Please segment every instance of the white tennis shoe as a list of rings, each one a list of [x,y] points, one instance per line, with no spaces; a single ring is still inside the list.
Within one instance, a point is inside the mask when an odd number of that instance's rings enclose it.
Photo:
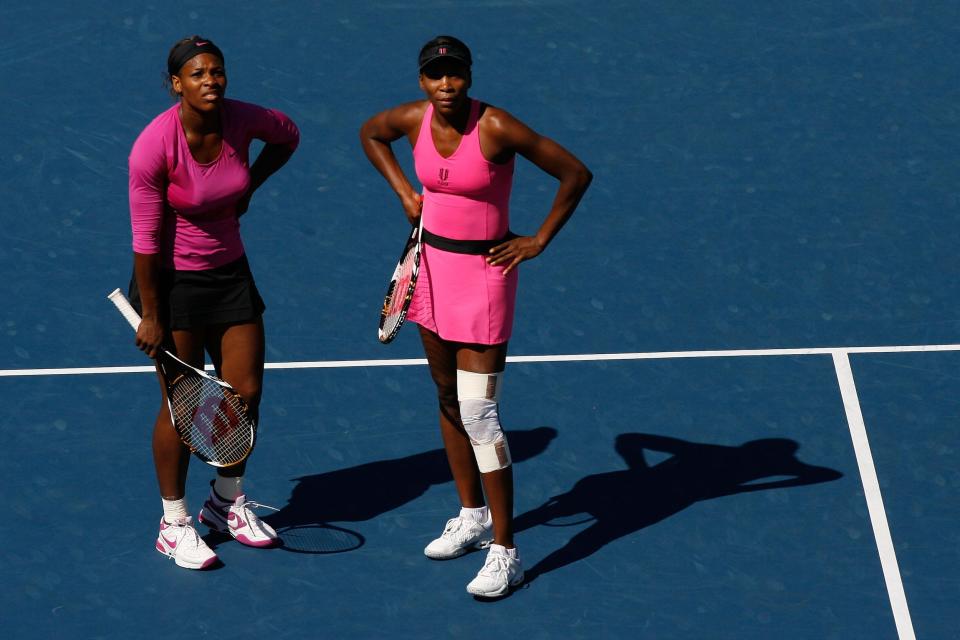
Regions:
[[[156,543],[156,549],[161,553],[174,560],[178,566],[191,569],[206,569],[218,561],[217,555],[206,544],[196,531],[192,524],[192,518],[188,516],[169,524],[162,518]]]
[[[469,517],[458,516],[448,520],[440,537],[432,541],[425,547],[424,552],[427,557],[438,560],[445,560],[458,557],[471,550],[487,548],[492,541],[492,520],[488,512],[485,522],[481,522]]]
[[[509,554],[505,547],[497,544],[491,544],[485,563],[476,576],[466,587],[468,592],[476,596],[488,598],[493,598],[505,595],[513,588],[519,586],[524,580],[524,573],[520,559]]]
[[[199,521],[216,531],[229,534],[240,543],[248,546],[261,548],[274,546],[280,543],[280,538],[274,529],[260,518],[252,509],[267,506],[246,499],[245,495],[239,495],[232,504],[228,502],[221,502],[211,489],[211,496],[204,504],[198,517]]]

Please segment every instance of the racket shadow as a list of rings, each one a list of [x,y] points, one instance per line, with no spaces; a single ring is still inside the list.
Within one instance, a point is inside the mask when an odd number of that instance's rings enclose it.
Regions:
[[[307,523],[283,526],[274,526],[281,541],[273,548],[295,553],[314,554],[332,554],[350,551],[360,548],[365,542],[365,538],[359,533],[346,528],[324,523]],[[212,550],[216,551],[220,545],[234,542],[230,534],[210,530],[201,537]],[[219,563],[210,568],[220,568],[223,564]],[[269,522],[269,516],[262,519]]]
[[[306,528],[319,528],[324,530],[323,535],[334,537],[349,531],[329,523],[360,522],[370,520],[395,509],[421,496],[432,486],[450,482],[452,478],[444,450],[436,449],[398,458],[372,462],[348,468],[296,478],[288,503],[278,511],[264,518],[286,539],[285,531],[301,531]],[[514,462],[521,462],[544,452],[558,432],[550,427],[539,427],[527,430],[509,430],[508,435]],[[356,532],[348,532],[356,536],[356,546],[341,549],[345,551],[361,547],[364,538]],[[340,540],[342,545],[347,546],[346,540]]]
[[[837,480],[844,475],[837,470],[803,463],[795,456],[800,444],[786,438],[770,438],[750,441],[738,446],[727,446],[686,441],[672,437],[639,433],[626,433],[616,436],[615,449],[627,465],[627,469],[589,475],[578,481],[568,492],[553,497],[541,506],[520,515],[515,520],[515,530],[519,532],[538,526],[588,526],[525,572],[528,584],[539,576],[587,558],[609,543],[666,519],[700,501],[754,491],[779,489]],[[644,456],[645,450],[667,453],[670,457],[650,467]]]
[[[341,527],[324,523],[313,523],[280,527],[277,531],[282,541],[281,549],[289,552],[311,554],[328,554],[341,553],[357,549],[365,545],[365,539],[360,533]]]

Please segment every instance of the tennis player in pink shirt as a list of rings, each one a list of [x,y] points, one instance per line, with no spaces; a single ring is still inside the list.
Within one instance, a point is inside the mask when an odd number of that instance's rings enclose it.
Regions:
[[[411,225],[423,220],[421,269],[407,318],[418,324],[430,371],[438,390],[441,433],[462,507],[458,515],[448,521],[441,535],[425,547],[424,554],[433,559],[451,559],[474,549],[489,548],[485,563],[466,590],[475,596],[490,598],[501,597],[523,582],[524,573],[513,537],[513,480],[509,447],[499,419],[499,397],[513,321],[519,264],[540,254],[569,219],[593,178],[582,162],[556,142],[538,134],[504,110],[469,97],[472,57],[465,43],[450,36],[438,36],[422,47],[419,57],[419,84],[427,99],[399,105],[371,117],[360,130],[363,151],[399,197]],[[548,213],[534,236],[517,236],[509,230],[509,199],[517,153],[560,182]],[[405,136],[413,148],[414,168],[423,191],[418,192],[403,173],[390,144]]]
[[[262,314],[265,307],[252,276],[241,239],[239,217],[247,211],[252,194],[291,157],[299,142],[299,130],[286,115],[271,109],[225,98],[227,79],[222,51],[208,39],[195,36],[176,42],[168,55],[167,74],[176,102],[147,125],[135,142],[129,157],[129,200],[135,265],[128,298],[143,318],[136,335],[137,346],[153,358],[162,344],[192,366],[202,367],[208,353],[218,374],[243,396],[256,420],[261,393],[265,353]],[[153,453],[164,513],[155,548],[185,568],[200,569],[214,565],[218,559],[195,530],[184,494],[190,454],[173,429],[164,396],[153,430]],[[274,546],[279,540],[275,531],[255,514],[242,488],[246,462],[219,470],[197,519],[212,529],[231,535],[242,544],[257,547]],[[254,138],[266,143],[252,166],[249,162],[249,145]]]

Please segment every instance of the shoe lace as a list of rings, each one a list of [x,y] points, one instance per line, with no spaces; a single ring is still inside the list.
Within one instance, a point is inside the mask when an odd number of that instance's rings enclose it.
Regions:
[[[186,543],[195,547],[199,546],[200,542],[199,534],[193,526],[191,517],[187,517],[182,520],[168,526],[176,530],[178,537],[178,547]]]
[[[251,500],[246,500],[239,505],[249,525],[254,526],[259,526],[261,519],[254,509],[263,508],[271,510],[278,513],[280,509]]]
[[[508,558],[500,554],[489,553],[483,566],[479,572],[479,575],[492,578],[503,575],[505,576],[508,572],[509,566]]]
[[[448,538],[458,542],[461,542],[472,535],[471,527],[474,524],[459,516],[447,521],[442,537]]]
[[[273,506],[249,500],[245,500],[240,506],[241,508],[248,509],[264,508],[269,509],[275,512],[279,512],[281,510]]]

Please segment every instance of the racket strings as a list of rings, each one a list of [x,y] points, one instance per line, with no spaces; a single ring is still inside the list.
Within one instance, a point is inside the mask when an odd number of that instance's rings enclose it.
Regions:
[[[402,320],[406,304],[413,294],[411,284],[418,260],[417,252],[412,248],[406,254],[398,266],[394,277],[391,282],[383,310],[383,320],[382,325],[383,333],[390,334]]]
[[[252,445],[252,422],[248,417],[246,404],[241,397],[229,391],[214,381],[198,376],[187,375],[182,377],[172,386],[170,398],[174,416],[174,425],[181,437],[191,450],[212,462],[227,465],[243,460]]]

